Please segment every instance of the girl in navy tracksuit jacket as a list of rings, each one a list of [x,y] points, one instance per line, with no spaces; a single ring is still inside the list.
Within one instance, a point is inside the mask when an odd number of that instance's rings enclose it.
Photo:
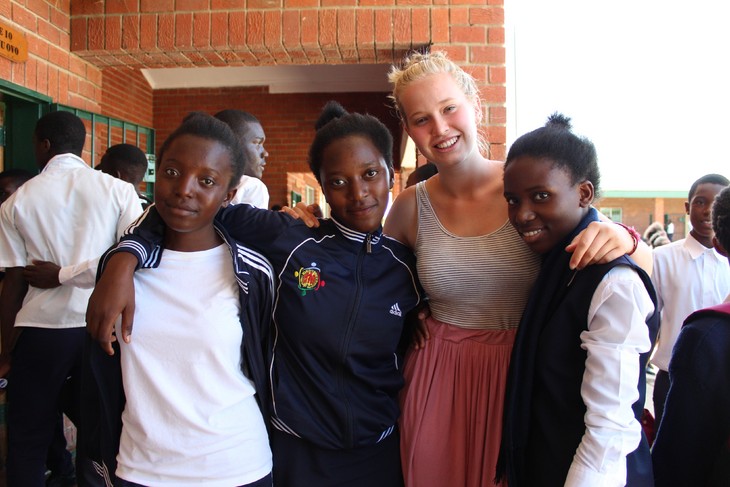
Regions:
[[[317,133],[310,150],[310,167],[318,179],[332,211],[332,218],[322,220],[319,228],[310,228],[286,215],[242,205],[222,209],[217,218],[234,238],[263,253],[272,263],[278,280],[275,291],[272,343],[267,353],[270,367],[270,393],[272,416],[271,442],[274,459],[274,483],[278,486],[310,485],[325,486],[400,486],[402,481],[396,423],[399,413],[397,395],[403,384],[398,344],[403,332],[405,315],[422,301],[415,271],[415,257],[404,245],[382,234],[381,223],[393,182],[392,138],[385,125],[369,115],[349,114],[338,104],[329,102],[317,123]],[[144,267],[154,267],[159,259],[162,232],[153,206],[148,215],[118,248],[135,253]]]

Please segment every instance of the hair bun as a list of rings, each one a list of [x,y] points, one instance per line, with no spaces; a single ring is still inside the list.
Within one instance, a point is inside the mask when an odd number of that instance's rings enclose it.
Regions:
[[[348,114],[348,113],[341,104],[333,100],[329,100],[323,108],[320,115],[315,123],[315,129],[318,130],[320,129],[328,123],[333,120],[341,117]]]
[[[559,112],[555,112],[549,116],[545,126],[548,127],[569,130],[572,128],[571,122],[571,118],[566,116]]]

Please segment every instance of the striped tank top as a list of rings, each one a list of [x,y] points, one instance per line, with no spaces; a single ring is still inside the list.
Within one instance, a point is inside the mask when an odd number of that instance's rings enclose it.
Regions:
[[[501,330],[517,328],[533,284],[539,271],[540,257],[530,250],[508,221],[494,232],[481,236],[463,237],[452,234],[441,224],[430,202],[425,185],[419,182],[416,189],[418,213],[418,230],[416,243],[417,268],[420,281],[428,296],[432,316],[437,320],[464,328]]]

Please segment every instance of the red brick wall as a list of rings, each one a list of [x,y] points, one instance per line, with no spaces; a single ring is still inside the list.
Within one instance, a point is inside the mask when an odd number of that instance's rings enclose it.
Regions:
[[[395,147],[399,147],[401,134],[399,123],[391,113],[385,93],[289,94],[269,94],[267,89],[260,88],[228,88],[173,90],[158,90],[154,92],[154,122],[158,148],[188,112],[198,110],[212,114],[227,108],[241,109],[254,114],[261,122],[266,134],[265,146],[269,154],[263,180],[269,188],[272,204],[288,201],[287,172],[309,172],[307,152],[314,135],[314,123],[323,105],[330,99],[336,99],[349,111],[370,113],[388,125],[396,141]]]
[[[505,153],[505,68],[503,0],[461,0],[455,4],[439,0],[155,0],[12,0],[0,3],[0,18],[27,34],[30,54],[28,63],[14,63],[0,57],[0,77],[52,97],[55,102],[139,123],[160,129],[160,141],[182,114],[177,113],[165,122],[168,107],[149,108],[166,94],[152,95],[140,76],[139,68],[295,64],[396,63],[407,50],[428,45],[448,51],[451,57],[476,77],[481,88],[486,117],[483,130],[492,148],[491,157],[503,160]],[[272,165],[265,181],[276,186],[284,183],[283,171],[304,163],[313,118],[328,95],[268,95],[252,105],[250,99],[240,106],[260,116],[269,133]],[[356,103],[366,95],[352,95],[351,104],[338,95],[349,110],[382,107],[383,113],[373,113],[384,121],[389,117],[385,102]],[[195,108],[215,110],[215,99],[203,92],[208,101]],[[277,114],[276,107],[288,107]]]
[[[492,147],[491,157],[503,160],[505,153],[505,41],[503,0],[460,0],[456,6],[440,0],[251,0],[247,2],[226,0],[73,0],[71,50],[99,66],[168,67],[305,64],[387,63],[399,60],[408,49],[429,45],[448,51],[451,57],[476,77],[482,90],[485,113],[485,134]]]
[[[302,201],[306,203],[306,188],[309,187],[315,190],[315,203],[319,204],[322,194],[321,189],[314,175],[310,172],[299,172],[297,173],[291,172],[287,174],[287,185],[290,191],[296,192],[302,196]],[[287,198],[280,200],[272,200],[269,205],[280,204],[292,205],[290,194],[286,194]],[[322,211],[326,211],[325,207]]]
[[[675,223],[674,241],[686,237],[685,229],[688,219],[684,207],[685,198],[616,198],[606,197],[595,203],[597,208],[603,207],[622,208],[623,223],[635,227],[641,234],[654,221],[664,222],[664,215],[669,216]]]
[[[0,58],[0,78],[6,80],[51,97],[56,102],[87,110],[98,112],[102,81],[100,69],[70,52],[70,0],[26,0],[20,1],[0,2],[0,19],[26,36],[29,51],[28,60],[24,63],[13,62],[5,58]]]
[[[103,70],[70,52],[71,34],[70,0],[24,0],[20,1],[0,1],[0,20],[25,35],[28,43],[28,60],[24,63],[19,63],[0,57],[0,78],[50,97],[53,102],[128,121],[148,127],[152,127],[152,91],[139,70],[125,67],[111,67]],[[98,123],[94,150],[97,160],[106,149],[107,143],[105,127]],[[88,137],[83,156],[87,162],[91,162],[91,141]],[[113,132],[112,143],[120,143],[123,139],[120,130]],[[134,135],[127,132],[127,142],[135,143]],[[139,144],[143,146],[146,142],[143,137]]]
[[[140,70],[127,67],[110,67],[102,69],[102,78],[103,86],[101,102],[101,110],[104,115],[131,122],[148,127],[153,127],[153,92]]]

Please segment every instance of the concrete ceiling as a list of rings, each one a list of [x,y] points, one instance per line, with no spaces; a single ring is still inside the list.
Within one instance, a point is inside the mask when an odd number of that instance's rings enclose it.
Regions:
[[[387,74],[390,64],[346,64],[344,65],[309,65],[305,66],[291,65],[248,67],[205,67],[146,69],[141,70],[152,89],[200,88],[247,86],[268,86],[270,93],[325,93],[348,92],[390,92]]]

